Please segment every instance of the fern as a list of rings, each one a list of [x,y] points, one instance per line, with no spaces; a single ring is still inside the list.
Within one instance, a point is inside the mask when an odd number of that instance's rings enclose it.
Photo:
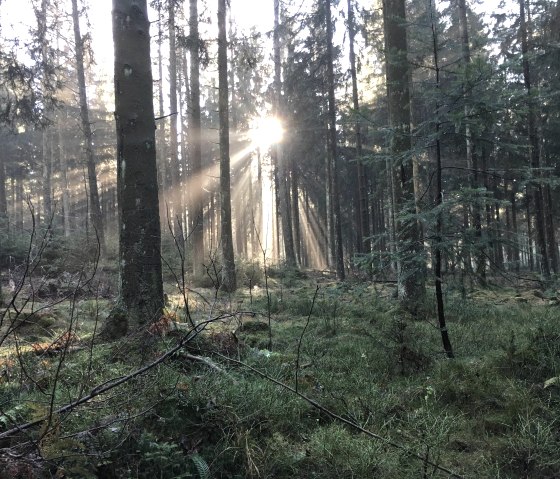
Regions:
[[[209,466],[205,460],[198,454],[194,454],[190,456],[190,457],[196,468],[200,479],[210,479],[211,475],[210,474],[210,470]]]

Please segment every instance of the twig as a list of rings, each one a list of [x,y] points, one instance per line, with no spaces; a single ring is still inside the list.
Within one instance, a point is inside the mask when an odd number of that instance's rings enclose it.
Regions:
[[[63,406],[55,410],[52,410],[50,414],[39,419],[16,426],[0,434],[0,440],[10,437],[17,433],[22,432],[40,424],[56,414],[61,414],[70,412],[79,406],[141,375],[157,366],[177,352],[201,333],[209,324],[222,318],[218,317],[200,323],[183,336],[176,346],[169,350],[152,362],[133,372],[127,375],[112,379],[99,386],[92,389],[89,394]]]

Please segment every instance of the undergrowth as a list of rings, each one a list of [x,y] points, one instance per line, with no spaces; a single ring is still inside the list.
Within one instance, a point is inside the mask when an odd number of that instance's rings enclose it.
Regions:
[[[340,286],[323,281],[315,298],[311,278],[274,271],[270,280],[273,349],[269,350],[268,299],[260,281],[249,281],[235,303],[254,313],[229,324],[220,324],[151,371],[86,404],[69,415],[51,417],[51,427],[42,426],[19,436],[18,440],[31,439],[38,447],[44,463],[39,477],[168,478],[376,478],[446,477],[429,464],[441,464],[468,478],[552,478],[560,476],[560,378],[560,330],[558,306],[489,298],[463,299],[451,295],[446,299],[450,334],[456,348],[457,360],[445,360],[433,315],[428,310],[423,320],[411,320],[383,292],[362,284]],[[78,332],[82,348],[68,354],[55,378],[59,355],[37,355],[30,345],[41,338],[41,330],[20,334],[20,358],[7,342],[0,355],[0,431],[49,414],[48,397],[56,385],[54,405],[63,405],[107,381],[126,374],[162,353],[177,341],[173,335],[152,341],[151,350],[138,351],[128,340],[89,347],[96,320],[110,307],[107,303],[84,299],[78,306]],[[291,392],[228,360],[224,356],[238,360],[295,389],[302,393],[333,412],[419,455],[423,460],[360,433],[328,416]],[[46,325],[51,339],[68,309],[62,304],[53,313],[58,319]],[[206,358],[220,368],[212,368],[188,355]],[[9,471],[25,470],[12,461]]]

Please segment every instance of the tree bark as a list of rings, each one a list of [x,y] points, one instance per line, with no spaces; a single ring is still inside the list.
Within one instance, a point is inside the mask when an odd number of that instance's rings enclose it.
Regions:
[[[385,0],[383,6],[385,41],[386,72],[389,118],[392,131],[391,150],[393,160],[393,170],[391,174],[394,186],[395,207],[399,213],[396,224],[398,255],[398,295],[404,307],[415,314],[420,300],[425,295],[425,264],[422,245],[420,241],[420,230],[416,219],[405,219],[415,214],[415,201],[412,162],[409,157],[411,147],[410,124],[410,99],[408,78],[407,41],[405,6],[404,0]]]
[[[76,55],[76,63],[79,93],[80,107],[80,115],[84,138],[89,189],[90,217],[102,251],[105,251],[105,241],[104,228],[99,199],[96,170],[95,159],[93,148],[93,137],[90,120],[85,79],[84,56],[84,48],[83,39],[80,32],[79,15],[77,0],[72,0],[72,13]]]
[[[439,100],[436,100],[436,121],[435,125],[436,145],[436,181],[435,206],[438,211],[436,219],[435,246],[435,266],[434,264],[436,298],[438,322],[443,346],[446,354],[448,358],[453,358],[454,355],[447,328],[444,307],[444,301],[442,287],[443,283],[442,260],[443,222],[441,209],[443,202],[442,169],[442,160],[440,136],[440,131],[441,127],[439,118],[440,112]],[[440,74],[438,48],[437,32],[434,19],[434,11],[437,7],[430,1],[431,30],[432,28],[433,52],[434,66],[436,78],[436,91],[439,92],[440,86]]]
[[[541,175],[540,170],[540,158],[539,141],[536,123],[536,108],[531,77],[531,71],[529,61],[529,42],[525,8],[525,0],[519,0],[520,18],[520,30],[522,49],[522,57],[524,82],[527,95],[528,109],[528,129],[529,143],[531,150],[531,157],[530,164],[534,179],[537,183],[532,186],[532,198],[534,203],[535,213],[536,238],[539,255],[540,271],[546,279],[550,279],[550,270],[545,225],[543,190],[540,180]]]
[[[175,25],[175,4],[174,0],[168,0],[169,29],[169,91],[170,107],[169,118],[170,122],[169,143],[170,165],[171,170],[170,213],[172,215],[171,222],[174,226],[175,235],[180,235],[182,228],[181,219],[182,215],[181,194],[181,171],[179,163],[178,148],[178,129],[177,76],[177,59]]]
[[[228,68],[226,24],[226,0],[218,0],[218,64],[219,86],[219,114],[220,176],[221,208],[221,233],[222,263],[222,289],[227,292],[232,292],[236,290],[236,276],[233,245],[232,230],[230,171],[229,130]]]
[[[295,267],[297,263],[295,252],[290,208],[288,179],[289,173],[289,168],[287,167],[288,159],[281,144],[278,143],[272,146],[273,161],[275,162],[278,174],[279,198],[279,203],[283,241],[285,256],[285,260],[288,267]],[[280,15],[280,0],[274,0],[274,30],[273,34],[274,68],[275,108],[275,115],[281,122],[283,114],[282,96],[281,73],[280,25],[279,21]]]
[[[333,213],[333,222],[335,241],[335,258],[337,279],[344,282],[345,276],[342,237],[341,214],[338,180],[338,164],[336,122],[335,86],[334,71],[333,32],[331,9],[331,0],[325,0],[326,31],[327,49],[327,77],[328,99],[328,144],[330,156],[332,163],[332,191]]]
[[[466,0],[458,0],[462,53],[464,72],[464,77],[462,86],[463,98],[465,103],[464,110],[466,157],[467,168],[469,169],[469,177],[471,189],[476,189],[479,187],[474,145],[470,122],[471,111],[470,106],[470,97],[468,81],[469,66],[471,62],[471,57],[469,33]],[[486,283],[486,261],[484,247],[482,243],[482,225],[480,209],[480,205],[475,198],[472,208],[472,219],[475,231],[476,271],[478,282],[484,287]]]
[[[163,291],[160,249],[161,243],[155,141],[155,125],[153,105],[153,88],[151,68],[149,24],[146,0],[113,0],[113,33],[115,56],[115,111],[117,138],[117,179],[119,211],[120,267],[120,305],[123,311],[112,316],[113,335],[124,334],[129,330],[159,319],[163,308]]]
[[[189,137],[191,173],[191,182],[190,187],[192,191],[191,196],[193,200],[192,204],[193,228],[192,233],[193,255],[193,274],[200,277],[203,273],[204,249],[204,225],[203,202],[204,196],[201,172],[202,168],[201,139],[201,117],[200,94],[200,62],[199,51],[200,41],[198,23],[198,0],[190,0],[190,14],[189,18],[190,38],[190,83],[191,105],[189,119]]]
[[[162,52],[163,38],[163,25],[162,2],[158,2],[157,8],[158,16],[158,73],[159,77],[158,82],[158,95],[159,117],[156,136],[157,145],[156,146],[158,169],[158,184],[160,211],[160,221],[167,217],[167,207],[166,203],[167,197],[167,192],[166,187],[168,183],[168,174],[166,137],[165,133],[166,129],[166,125],[164,109],[164,93],[163,88],[164,84],[163,73],[163,56]]]
[[[42,134],[42,154],[43,179],[42,183],[43,205],[43,213],[44,219],[47,224],[50,220],[52,215],[52,189],[51,185],[52,167],[52,155],[49,155],[48,148],[48,132],[47,127],[43,127]],[[41,55],[44,66],[49,64],[49,58],[47,40],[47,7],[49,2],[46,0],[42,0],[40,12],[37,16],[38,24],[38,34],[41,44]],[[43,85],[43,94],[47,94]]]
[[[371,241],[367,239],[370,235],[369,226],[369,207],[367,185],[367,171],[362,159],[362,139],[361,124],[359,114],[359,101],[355,49],[355,39],[356,31],[354,11],[352,0],[348,0],[348,21],[350,69],[352,82],[352,97],[355,120],[356,153],[357,159],[357,174],[359,203],[358,245],[360,246],[358,252],[367,254],[371,252]]]

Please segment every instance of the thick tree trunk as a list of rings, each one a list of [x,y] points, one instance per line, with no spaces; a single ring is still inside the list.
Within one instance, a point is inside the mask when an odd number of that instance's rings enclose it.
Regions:
[[[199,46],[200,42],[198,24],[198,0],[190,0],[190,14],[189,18],[190,38],[190,89],[191,99],[188,138],[190,149],[191,178],[190,187],[192,191],[191,195],[193,199],[192,206],[193,228],[192,233],[193,255],[193,272],[195,276],[203,275],[204,249],[204,223],[203,206],[204,194],[201,173],[202,156],[201,151],[201,117],[200,94],[200,67]]]
[[[222,263],[222,287],[224,291],[231,292],[236,291],[236,276],[233,245],[232,229],[230,171],[229,129],[228,96],[228,69],[226,23],[226,0],[218,0],[218,63],[219,85],[219,115],[220,121],[219,132],[220,154],[220,181],[221,203],[221,233]]]
[[[94,228],[102,250],[105,251],[105,239],[103,222],[99,199],[96,170],[95,159],[93,148],[93,137],[89,115],[89,111],[85,79],[84,58],[84,50],[83,39],[80,32],[79,15],[77,0],[72,0],[72,13],[76,55],[76,63],[79,93],[81,122],[84,136],[89,192],[90,214],[92,223]]]
[[[342,235],[341,214],[338,179],[338,159],[337,146],[335,90],[333,40],[333,31],[331,11],[331,0],[325,0],[326,31],[327,49],[327,77],[328,99],[328,141],[330,157],[332,161],[332,191],[333,213],[333,222],[335,241],[335,258],[337,279],[342,282],[345,278]]]
[[[398,295],[404,307],[414,313],[425,292],[425,262],[422,245],[420,241],[420,230],[416,219],[406,219],[402,217],[415,214],[415,201],[412,162],[409,157],[411,147],[410,126],[410,101],[408,75],[406,19],[404,0],[385,0],[383,5],[384,21],[387,90],[390,125],[392,130],[391,150],[393,158],[393,171],[391,175],[394,185],[396,208],[399,214],[396,225],[398,252]]]
[[[146,0],[113,0],[113,34],[115,54],[115,111],[117,138],[117,182],[119,198],[120,268],[120,305],[123,311],[112,316],[112,334],[117,335],[159,319],[162,312],[163,300],[162,270],[160,253],[161,237],[158,195],[152,75],[151,70],[149,25]]]

